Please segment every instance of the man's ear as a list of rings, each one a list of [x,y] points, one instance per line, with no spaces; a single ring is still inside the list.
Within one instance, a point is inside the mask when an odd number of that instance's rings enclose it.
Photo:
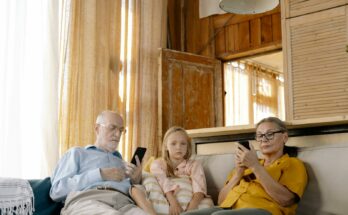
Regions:
[[[95,124],[95,132],[97,136],[99,134],[100,126],[99,124]]]

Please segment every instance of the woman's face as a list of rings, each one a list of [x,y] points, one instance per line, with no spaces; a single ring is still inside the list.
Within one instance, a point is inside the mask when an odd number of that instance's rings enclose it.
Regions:
[[[169,155],[170,159],[173,160],[181,161],[184,160],[184,156],[186,155],[188,148],[188,141],[186,137],[182,132],[178,131],[169,135],[167,141],[167,148]]]
[[[261,124],[257,127],[256,134],[256,138],[260,145],[260,147],[262,154],[267,155],[280,154],[278,153],[283,154],[283,150],[285,142],[287,141],[288,137],[287,133],[280,132],[280,130],[276,124],[271,122],[265,122]]]

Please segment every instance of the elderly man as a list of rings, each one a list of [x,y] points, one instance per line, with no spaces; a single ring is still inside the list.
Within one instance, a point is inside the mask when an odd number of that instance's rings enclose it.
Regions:
[[[53,200],[65,202],[65,206],[62,210],[61,214],[133,214],[146,214],[140,208],[136,207],[134,203],[129,197],[129,189],[132,184],[138,184],[141,180],[141,165],[139,159],[136,160],[137,165],[123,161],[120,153],[116,150],[122,134],[125,130],[122,117],[117,113],[110,111],[104,111],[97,117],[95,129],[96,135],[96,140],[94,145],[89,145],[84,148],[80,147],[75,147],[69,150],[60,160],[55,170],[51,179],[52,187],[50,191],[50,195]]]

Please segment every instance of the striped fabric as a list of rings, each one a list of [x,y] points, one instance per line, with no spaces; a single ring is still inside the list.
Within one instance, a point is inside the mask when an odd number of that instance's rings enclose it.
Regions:
[[[151,174],[147,172],[143,172],[143,182],[142,182],[145,187],[147,194],[148,198],[151,202],[157,214],[162,215],[169,213],[169,205],[165,196],[162,190],[155,177]],[[176,198],[180,204],[183,209],[186,209],[193,195],[192,190],[192,186],[191,181],[189,176],[184,176],[180,177],[171,179],[174,183],[179,185],[179,189],[175,193]],[[208,208],[213,206],[213,202],[212,202],[211,198],[205,198],[200,202],[199,208]]]

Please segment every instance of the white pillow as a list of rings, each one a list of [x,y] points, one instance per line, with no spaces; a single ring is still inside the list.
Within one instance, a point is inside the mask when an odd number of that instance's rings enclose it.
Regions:
[[[148,198],[151,202],[157,214],[169,214],[169,205],[161,187],[160,186],[156,178],[151,174],[147,172],[143,172],[143,178],[142,183],[145,187],[147,194]],[[187,209],[186,208],[191,200],[193,195],[192,190],[192,183],[189,176],[182,176],[184,177],[170,178],[175,184],[179,185],[179,189],[175,194],[176,198],[183,209]],[[204,198],[200,203],[198,207],[199,209],[204,208],[208,208],[213,206],[213,201],[209,198]]]

